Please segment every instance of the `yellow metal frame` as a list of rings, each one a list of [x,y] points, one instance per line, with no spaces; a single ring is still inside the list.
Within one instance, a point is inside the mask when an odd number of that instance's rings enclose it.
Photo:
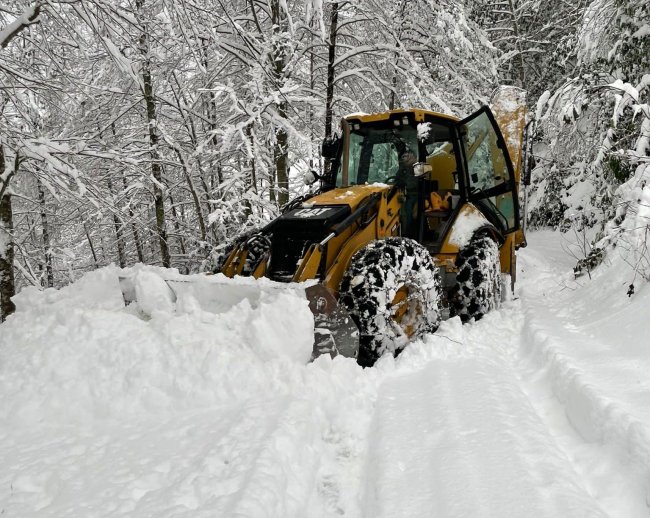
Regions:
[[[360,222],[355,223],[339,235],[331,239],[325,247],[316,242],[310,246],[300,262],[292,282],[302,282],[317,278],[321,265],[325,261],[325,278],[320,282],[337,296],[342,278],[354,254],[369,243],[378,239],[399,235],[400,225],[401,195],[396,193],[388,200],[390,188],[374,186],[372,192],[383,191],[375,214],[369,215],[370,222],[362,227]],[[481,212],[473,205],[469,202],[460,209],[439,253],[432,255],[436,265],[451,273],[456,271],[455,261],[460,247],[451,241],[454,232],[454,228],[463,217],[471,217]],[[500,247],[500,256],[501,272],[510,274],[514,283],[516,275],[516,237],[514,233],[505,236],[505,240]],[[244,243],[230,253],[222,272],[229,277],[241,275],[248,252]],[[265,276],[269,254],[254,269],[253,277],[258,278]],[[485,226],[492,231],[494,240],[499,240],[498,233],[492,226]],[[337,198],[330,194],[327,199]],[[362,188],[368,186],[356,186]]]
[[[402,205],[399,193],[394,193],[389,201],[388,196],[392,187],[380,186],[355,186],[344,190],[356,190],[382,193],[375,213],[368,216],[369,221],[354,223],[351,227],[329,241],[327,245],[327,256],[325,260],[325,277],[321,283],[334,292],[338,293],[342,278],[354,253],[372,241],[390,236],[398,235],[400,211]],[[315,278],[323,260],[323,247],[318,244],[312,244],[303,258],[292,280],[296,282],[300,282]],[[324,200],[342,200],[334,193],[343,189],[336,189],[316,197],[319,204],[324,204]],[[351,202],[356,207],[359,203],[367,198],[367,193]]]

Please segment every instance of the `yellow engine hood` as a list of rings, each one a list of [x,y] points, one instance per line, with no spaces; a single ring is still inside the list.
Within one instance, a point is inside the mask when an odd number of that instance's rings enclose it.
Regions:
[[[318,195],[310,199],[303,203],[304,207],[318,206],[323,205],[348,205],[354,211],[359,204],[369,196],[377,192],[387,192],[393,187],[386,184],[370,184],[368,185],[359,185],[337,188]]]

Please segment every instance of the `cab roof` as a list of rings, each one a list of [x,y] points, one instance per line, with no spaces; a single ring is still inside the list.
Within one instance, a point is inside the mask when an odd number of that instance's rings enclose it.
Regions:
[[[399,109],[369,114],[357,113],[347,115],[343,117],[346,120],[357,120],[363,123],[370,122],[374,122],[392,119],[395,115],[404,114],[414,114],[416,122],[425,122],[425,116],[432,116],[438,118],[442,118],[454,122],[458,122],[460,119],[454,116],[439,113],[428,110],[412,108],[414,109]]]

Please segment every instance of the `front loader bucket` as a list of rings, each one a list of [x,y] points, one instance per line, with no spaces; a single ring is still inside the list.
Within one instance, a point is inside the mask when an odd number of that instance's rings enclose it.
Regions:
[[[278,283],[264,278],[238,277],[231,279],[222,275],[184,275],[173,273],[163,276],[147,271],[142,271],[130,276],[120,277],[119,281],[126,304],[137,300],[142,312],[151,314],[162,305],[184,312],[192,311],[197,305],[200,310],[215,314],[227,312],[234,306],[247,299],[252,307],[259,306],[264,291],[275,290],[290,290],[307,299],[314,318],[314,343],[311,356],[312,360],[325,353],[335,356],[340,354],[347,357],[356,357],[358,350],[358,331],[350,316],[344,308],[340,307],[334,295],[326,288],[319,284],[308,286],[298,283]]]
[[[183,310],[188,310],[197,303],[201,310],[216,314],[223,313],[244,300],[248,300],[252,306],[257,306],[260,299],[263,287],[258,284],[254,279],[247,279],[243,282],[236,282],[221,275],[184,275],[171,273],[164,276],[144,271],[131,276],[124,276],[119,278],[120,286],[126,303],[137,301],[141,306],[144,298],[149,298],[154,290],[160,294],[167,289],[170,302],[177,305]],[[287,285],[289,289],[300,290],[292,285]],[[273,289],[267,286],[263,288]]]

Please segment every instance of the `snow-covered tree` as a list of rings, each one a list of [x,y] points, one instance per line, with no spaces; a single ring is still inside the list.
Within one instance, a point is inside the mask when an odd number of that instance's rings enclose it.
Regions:
[[[555,207],[533,205],[534,216],[541,223],[572,225],[576,220],[590,227],[597,225],[599,229],[593,253],[602,258],[601,248],[610,248],[627,241],[629,236],[636,240],[639,232],[645,232],[646,226],[637,218],[643,207],[649,172],[648,168],[650,121],[648,103],[650,87],[650,48],[649,43],[650,15],[647,3],[634,0],[596,0],[585,11],[579,34],[577,54],[580,75],[570,79],[556,91],[543,95],[538,104],[539,126],[543,142],[539,145],[537,175],[537,200],[547,202],[558,185],[564,187],[562,196],[555,196]],[[552,222],[546,218],[554,213]]]

